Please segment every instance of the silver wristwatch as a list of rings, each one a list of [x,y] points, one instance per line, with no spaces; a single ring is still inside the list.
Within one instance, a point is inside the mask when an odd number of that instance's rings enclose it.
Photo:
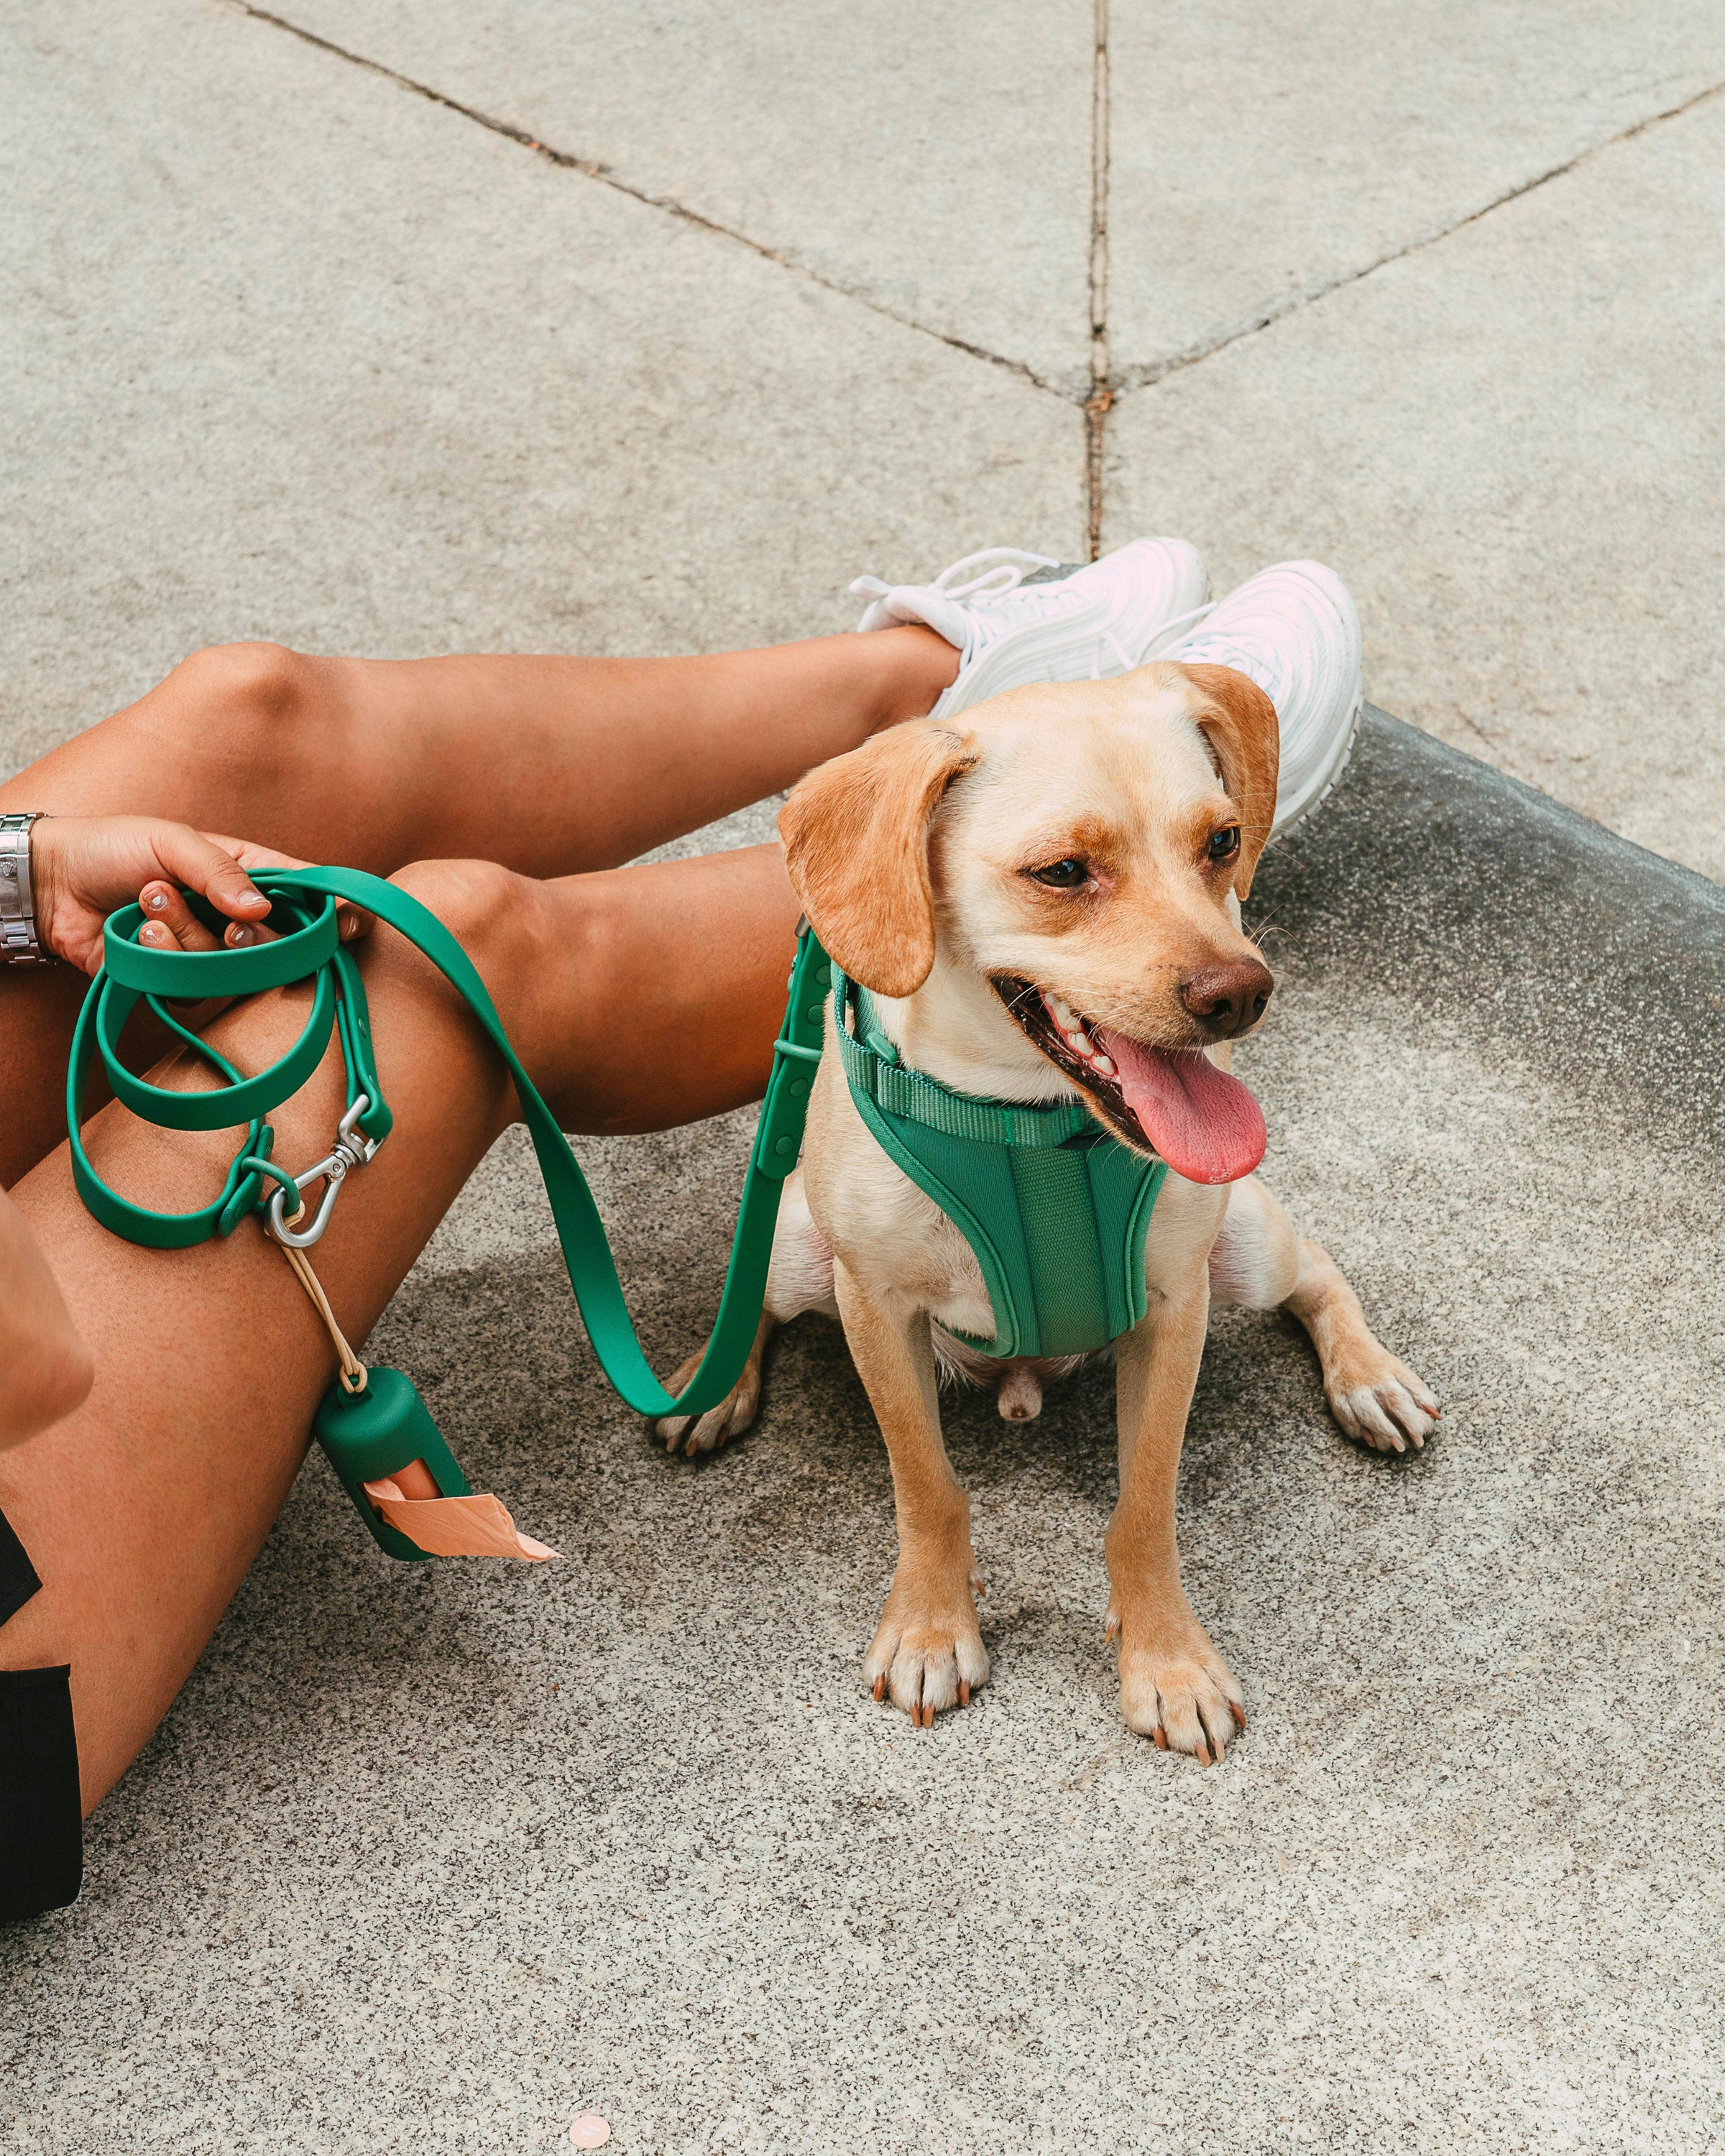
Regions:
[[[44,812],[0,814],[0,963],[11,965],[32,965],[52,963],[51,954],[43,950],[38,934],[31,876],[31,832]]]

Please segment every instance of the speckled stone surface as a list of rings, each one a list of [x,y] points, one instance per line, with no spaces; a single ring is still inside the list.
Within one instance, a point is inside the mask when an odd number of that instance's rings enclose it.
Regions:
[[[418,1374],[469,1469],[569,1556],[560,1567],[393,1568],[362,1538],[321,1464],[309,1466],[265,1553],[158,1740],[92,1825],[85,1900],[0,1945],[9,2032],[0,2133],[21,2149],[519,2150],[595,2108],[627,2152],[1414,2149],[1708,2151],[1725,2109],[1714,2015],[1721,1957],[1720,1516],[1725,1496],[1717,1302],[1725,906],[1717,892],[1412,732],[1370,714],[1349,773],[1322,814],[1268,858],[1255,900],[1282,982],[1269,1031],[1244,1063],[1269,1113],[1271,1178],[1347,1266],[1376,1323],[1444,1394],[1445,1426],[1425,1456],[1393,1464],[1351,1449],[1327,1419],[1310,1351],[1290,1322],[1233,1312],[1217,1322],[1194,1412],[1179,1501],[1188,1586],[1246,1686],[1251,1729],[1210,1773],[1125,1736],[1101,1639],[1101,1533],[1113,1491],[1109,1373],[1093,1370],[1016,1427],[972,1396],[949,1405],[952,1451],[974,1496],[993,1680],[969,1709],[922,1733],[862,1693],[857,1667],[893,1558],[886,1462],[835,1328],[804,1319],[780,1343],[757,1430],[710,1464],[667,1461],[608,1394],[578,1331],[522,1147],[500,1147],[404,1289],[373,1347]],[[747,1129],[746,1116],[663,1138],[585,1146],[652,1352],[669,1363],[711,1316]]]

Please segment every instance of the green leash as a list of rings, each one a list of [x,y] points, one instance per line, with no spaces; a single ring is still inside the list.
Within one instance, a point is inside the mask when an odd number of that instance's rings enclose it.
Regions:
[[[275,903],[268,924],[281,932],[276,942],[207,952],[158,952],[137,943],[142,909],[123,907],[105,923],[104,966],[89,991],[76,1027],[68,1076],[68,1127],[74,1182],[85,1206],[105,1227],[136,1245],[175,1250],[230,1234],[249,1212],[261,1212],[284,1248],[305,1250],[323,1235],[345,1178],[369,1163],[393,1121],[377,1075],[361,970],[338,938],[337,900],[361,906],[407,937],[460,992],[509,1067],[541,1169],[572,1291],[600,1367],[627,1404],[643,1415],[701,1413],[727,1396],[747,1361],[762,1306],[782,1183],[796,1167],[834,969],[806,923],[800,934],[784,1017],[749,1164],[718,1317],[697,1372],[677,1396],[660,1383],[639,1344],[595,1202],[565,1137],[516,1054],[483,981],[458,942],[422,904],[397,886],[356,870],[259,870],[253,880]],[[245,1138],[215,1199],[187,1214],[162,1214],[127,1201],[98,1176],[82,1143],[83,1104],[93,1060],[99,1055],[116,1097],[140,1117],[168,1129],[209,1131],[246,1124]],[[352,1395],[335,1385],[319,1408],[314,1431],[377,1541],[393,1555],[413,1561],[427,1555],[379,1517],[360,1486],[424,1459],[443,1496],[468,1495],[468,1485],[412,1383],[401,1373],[377,1368]],[[248,1078],[175,1017],[165,1002],[234,997],[314,980],[311,1011],[297,1043],[274,1066]],[[275,1163],[269,1113],[309,1080],[337,1032],[347,1071],[347,1105],[330,1155],[295,1177]],[[182,1092],[154,1086],[128,1072],[117,1055],[121,1029],[140,1000],[225,1081],[211,1092]],[[322,1178],[325,1190],[311,1224],[297,1229],[308,1187]],[[199,896],[187,895],[193,911],[217,934],[228,925]]]

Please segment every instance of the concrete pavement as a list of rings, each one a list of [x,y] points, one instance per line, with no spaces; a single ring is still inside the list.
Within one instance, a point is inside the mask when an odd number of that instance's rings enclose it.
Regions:
[[[1267,863],[1258,896],[1282,992],[1247,1072],[1270,1116],[1272,1178],[1448,1405],[1436,1445],[1398,1467],[1343,1444],[1292,1327],[1235,1314],[1218,1321],[1182,1480],[1188,1585],[1247,1686],[1252,1729],[1215,1774],[1124,1738],[1099,1630],[1112,1445],[1106,1373],[1069,1386],[1027,1427],[953,1402],[953,1456],[975,1496],[994,1680],[972,1709],[921,1735],[861,1696],[855,1673],[893,1553],[886,1463],[836,1333],[807,1320],[783,1340],[758,1431],[711,1465],[667,1464],[608,1396],[575,1325],[523,1147],[500,1147],[396,1301],[373,1349],[416,1373],[469,1468],[571,1558],[548,1573],[386,1567],[316,1461],[161,1737],[93,1824],[84,1901],[0,1942],[0,2148],[526,2151],[590,2105],[627,2151],[1711,2150],[1725,2144],[1715,2008],[1721,1974],[1718,1229],[1725,910],[1714,888],[1381,719],[1329,808]],[[1116,12],[1104,46],[1108,187],[1092,191],[1097,18],[1091,8],[907,8],[286,6],[323,47],[224,0],[4,11],[8,491],[0,732],[13,765],[136,693],[198,644],[262,634],[318,649],[710,649],[844,624],[857,570],[906,573],[1004,536],[1077,555],[1088,530],[1189,529],[1225,578],[1286,552],[1325,552],[1362,593],[1370,688],[1407,716],[1690,865],[1725,875],[1714,724],[1719,510],[1717,13],[1695,5],[1237,13]],[[748,1131],[747,1120],[583,1148],[660,1367],[680,1357],[711,1312]]]

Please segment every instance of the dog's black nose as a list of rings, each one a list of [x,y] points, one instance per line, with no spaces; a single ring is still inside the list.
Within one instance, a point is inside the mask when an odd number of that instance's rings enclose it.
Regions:
[[[1273,990],[1273,977],[1261,963],[1255,959],[1239,959],[1202,968],[1178,986],[1178,995],[1184,1009],[1215,1040],[1231,1038],[1247,1031],[1261,1019]]]

